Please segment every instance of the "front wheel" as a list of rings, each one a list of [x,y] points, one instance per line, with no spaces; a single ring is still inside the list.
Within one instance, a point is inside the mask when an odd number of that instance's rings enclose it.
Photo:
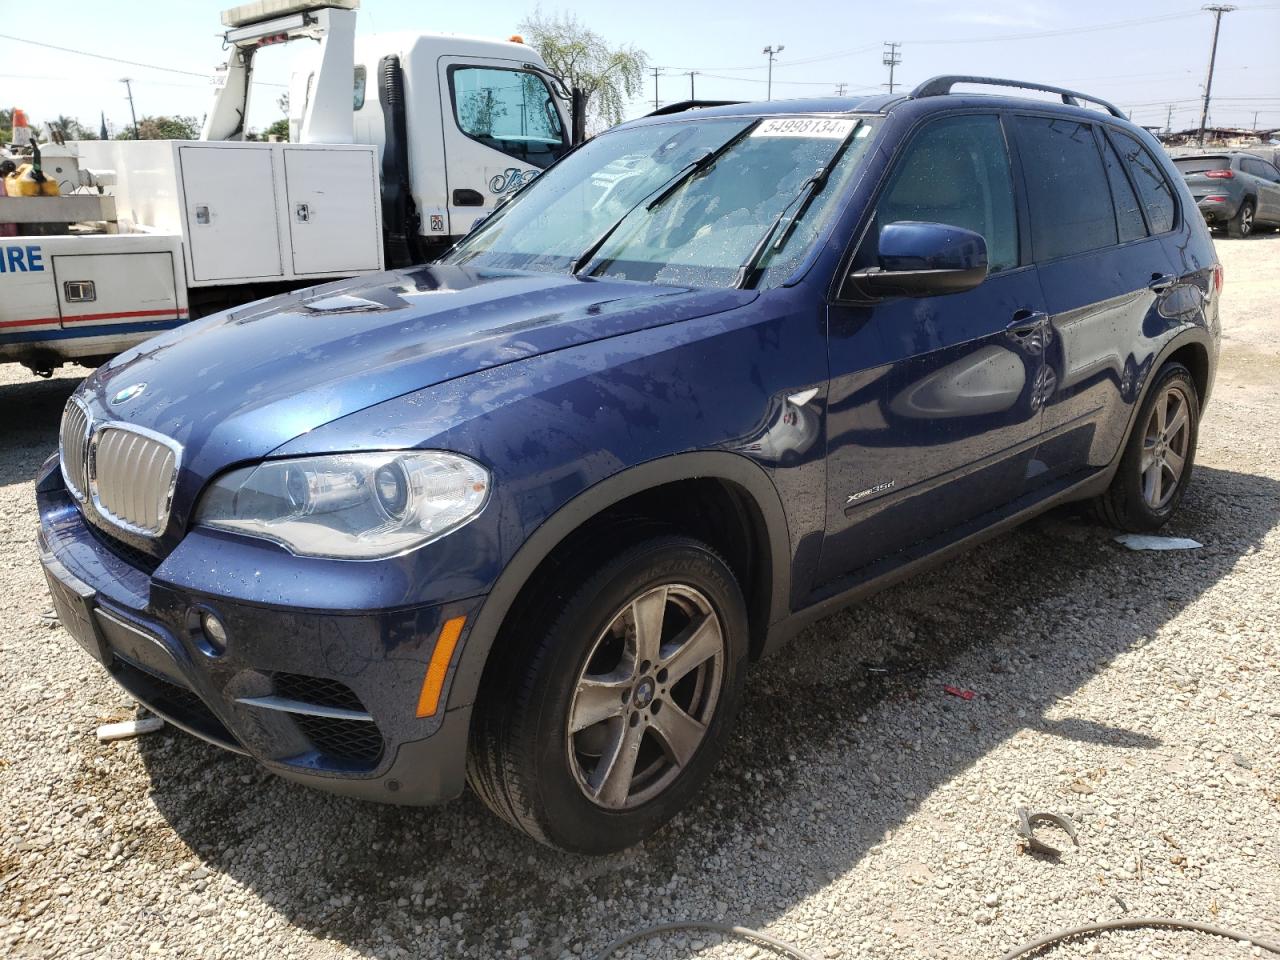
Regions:
[[[493,656],[502,658],[486,676],[472,730],[467,776],[474,790],[493,811],[540,842],[575,852],[601,854],[623,849],[649,836],[687,804],[708,777],[724,747],[742,698],[747,648],[747,618],[742,594],[729,566],[706,545],[681,535],[657,536],[622,551],[582,580],[566,575],[549,589],[562,598],[544,615],[542,628],[530,623],[524,644],[509,631],[510,649],[495,648]]]
[[[1095,503],[1100,519],[1113,526],[1131,532],[1148,532],[1163,526],[1175,511],[1190,481],[1197,441],[1200,412],[1198,392],[1187,368],[1180,363],[1168,363],[1159,371],[1143,404],[1115,476],[1109,488]]]

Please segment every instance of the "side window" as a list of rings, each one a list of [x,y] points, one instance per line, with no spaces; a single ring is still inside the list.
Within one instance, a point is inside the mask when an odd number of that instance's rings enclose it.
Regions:
[[[1118,240],[1116,218],[1102,160],[1090,125],[1065,118],[1017,117],[1016,128],[1030,211],[1033,252],[1037,260],[1044,261],[1116,244]]]
[[[475,67],[455,67],[450,69],[449,76],[456,121],[460,130],[470,138],[519,160],[544,169],[565,153],[566,139],[552,93],[543,77],[528,71]]]
[[[929,124],[909,144],[876,208],[876,230],[887,224],[906,220],[943,223],[980,233],[986,239],[990,272],[994,273],[1018,265],[1017,221],[1008,153],[999,119],[994,114],[945,118]]]
[[[365,66],[356,66],[354,70],[353,95],[353,110],[357,111],[362,109],[365,101],[367,73]]]
[[[1113,147],[1104,137],[1102,141],[1103,156],[1108,179],[1110,181],[1120,242],[1141,238],[1148,234],[1137,197],[1122,167],[1121,162]]]
[[[1167,180],[1160,165],[1145,147],[1132,137],[1117,130],[1112,130],[1111,134],[1137,188],[1147,213],[1152,233],[1161,234],[1173,229],[1176,209],[1172,185]]]

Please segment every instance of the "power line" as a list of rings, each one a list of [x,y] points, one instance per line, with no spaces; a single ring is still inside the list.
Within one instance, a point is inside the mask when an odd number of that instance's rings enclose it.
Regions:
[[[0,38],[72,54],[111,62],[209,80],[209,74],[162,66],[75,49],[0,33]],[[158,86],[183,87],[194,89],[202,85],[165,83],[159,81],[134,78],[133,82]],[[66,79],[62,77],[52,77],[38,78],[23,74],[13,75],[6,74],[1,76],[14,79],[38,79],[53,80]],[[288,85],[284,84],[253,80],[252,83],[259,86],[287,89]]]
[[[0,38],[82,56],[133,66],[208,79],[208,74],[140,62],[56,45],[0,33]]]

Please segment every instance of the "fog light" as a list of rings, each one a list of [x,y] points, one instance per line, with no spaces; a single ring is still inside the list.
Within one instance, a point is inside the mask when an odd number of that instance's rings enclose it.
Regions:
[[[211,612],[205,611],[200,614],[200,623],[205,641],[211,650],[216,654],[224,653],[227,643],[227,631],[225,626],[219,618]]]

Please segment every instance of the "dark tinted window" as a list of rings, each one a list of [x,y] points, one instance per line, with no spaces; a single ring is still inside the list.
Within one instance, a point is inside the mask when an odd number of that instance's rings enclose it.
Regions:
[[[1277,180],[1277,171],[1272,165],[1260,159],[1246,158],[1242,158],[1242,165],[1245,172],[1261,178],[1265,180],[1273,182]]]
[[[1229,157],[1191,157],[1176,159],[1174,161],[1176,168],[1185,175],[1203,172],[1208,170],[1229,169],[1231,161]]]
[[[1165,177],[1160,165],[1147,149],[1129,135],[1112,130],[1114,141],[1124,160],[1146,210],[1152,233],[1159,234],[1172,230],[1175,220],[1175,204],[1172,187]]]
[[[994,114],[943,119],[930,124],[910,143],[878,205],[876,218],[879,226],[905,220],[944,223],[980,233],[986,239],[990,272],[1007,269],[1018,264],[1017,223],[1007,148],[999,120]]]
[[[1117,225],[1121,242],[1144,237],[1147,233],[1139,202],[1114,150],[1104,139],[1104,159],[1107,175],[1110,182],[1115,208]]]
[[[1067,119],[1019,117],[1017,121],[1018,140],[1030,209],[1033,251],[1037,260],[1043,261],[1115,244],[1118,237],[1115,214],[1101,157],[1090,125]]]

